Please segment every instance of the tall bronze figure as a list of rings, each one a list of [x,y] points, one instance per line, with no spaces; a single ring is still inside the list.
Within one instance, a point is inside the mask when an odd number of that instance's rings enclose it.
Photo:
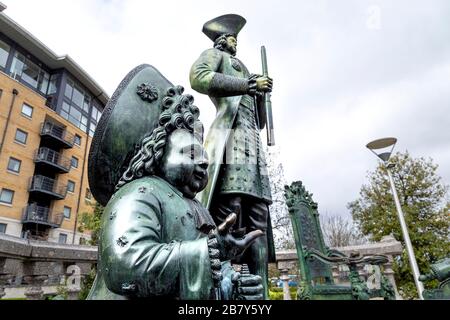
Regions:
[[[247,22],[239,15],[229,14],[212,19],[204,25],[203,31],[214,43],[214,47],[203,52],[191,68],[190,81],[193,89],[209,96],[216,108],[217,114],[205,142],[205,147],[210,157],[209,182],[206,188],[197,198],[209,209],[217,224],[223,222],[230,213],[238,213],[238,220],[234,228],[235,234],[259,229],[265,232],[266,236],[258,239],[238,262],[249,264],[250,272],[260,275],[265,281],[265,298],[267,298],[267,261],[274,261],[275,252],[268,208],[272,201],[268,175],[259,132],[266,126],[266,116],[264,106],[264,94],[272,92],[272,80],[267,76],[250,74],[245,65],[236,57],[237,47],[237,35]]]

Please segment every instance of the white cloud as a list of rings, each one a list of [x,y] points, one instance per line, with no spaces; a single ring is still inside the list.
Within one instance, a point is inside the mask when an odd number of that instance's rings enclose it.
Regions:
[[[372,139],[392,135],[399,138],[398,150],[408,149],[413,156],[432,156],[441,167],[440,171],[446,183],[450,183],[450,137],[448,108],[450,103],[450,29],[447,22],[450,4],[445,0],[423,1],[354,0],[342,1],[243,1],[231,0],[226,2],[196,1],[93,0],[57,1],[5,0],[9,8],[4,12],[29,30],[58,54],[68,53],[111,94],[126,73],[138,64],[147,63],[154,65],[172,82],[185,86],[187,92],[193,93],[206,127],[211,124],[215,111],[208,98],[194,92],[189,87],[188,77],[190,66],[203,50],[212,45],[201,32],[203,23],[216,16],[227,13],[239,13],[249,21],[239,37],[238,55],[253,72],[260,72],[259,46],[267,45],[270,75],[275,78],[275,90],[272,97],[277,141],[288,180],[303,180],[307,188],[314,193],[322,211],[345,214],[346,203],[356,198],[367,171],[376,167],[376,160],[363,146]],[[379,28],[367,28],[374,19],[372,7],[379,8]]]

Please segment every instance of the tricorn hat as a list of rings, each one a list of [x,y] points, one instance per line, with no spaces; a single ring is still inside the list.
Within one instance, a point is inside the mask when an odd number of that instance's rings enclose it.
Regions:
[[[235,14],[226,14],[228,15],[223,15],[213,19],[205,23],[202,30],[204,34],[208,36],[213,42],[220,36],[226,34],[230,34],[236,37],[245,25],[247,21],[242,16]]]
[[[117,184],[128,167],[131,160],[140,146],[142,139],[152,133],[160,124],[160,117],[163,112],[167,112],[168,108],[175,110],[176,107],[182,109],[180,103],[189,108],[193,102],[193,97],[188,95],[183,96],[183,87],[174,87],[156,68],[145,64],[137,67],[130,72],[120,84],[106,106],[93,138],[89,154],[88,169],[88,176],[91,192],[97,202],[105,207],[115,190]],[[199,118],[196,114],[192,121]]]

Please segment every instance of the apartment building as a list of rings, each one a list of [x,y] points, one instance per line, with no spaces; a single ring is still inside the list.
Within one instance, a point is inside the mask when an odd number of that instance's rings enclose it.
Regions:
[[[102,112],[109,98],[102,88],[73,60],[68,56],[58,56],[26,30],[4,14],[5,7],[1,5],[0,12],[0,232],[12,236],[72,244],[83,244],[89,237],[89,232],[79,233],[78,228],[80,215],[84,212],[92,212],[95,203],[89,189],[87,174],[87,162],[91,141]]]

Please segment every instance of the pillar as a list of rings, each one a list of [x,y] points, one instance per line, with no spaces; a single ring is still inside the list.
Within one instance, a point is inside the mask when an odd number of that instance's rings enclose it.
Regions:
[[[291,300],[289,285],[289,279],[290,279],[288,275],[289,270],[287,269],[282,269],[281,272],[280,280],[282,280],[283,284],[283,300]]]

